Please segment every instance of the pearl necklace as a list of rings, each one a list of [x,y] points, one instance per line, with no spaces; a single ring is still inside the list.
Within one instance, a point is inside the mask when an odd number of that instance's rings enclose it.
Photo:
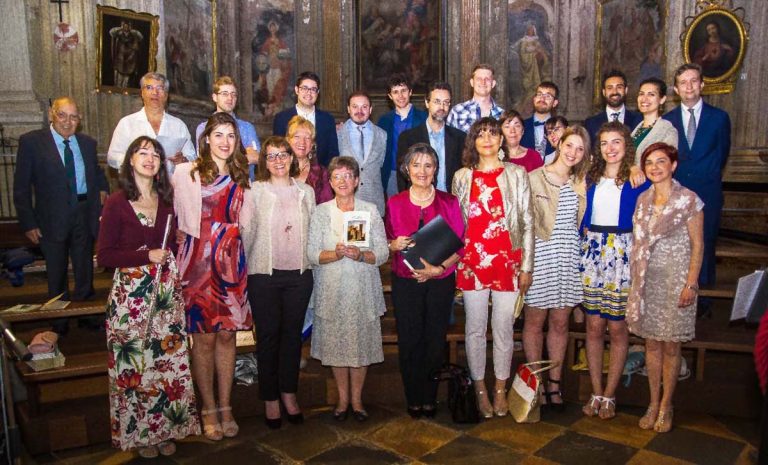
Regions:
[[[430,186],[430,192],[426,197],[422,198],[417,197],[414,193],[413,195],[412,186],[409,190],[409,194],[412,200],[414,200],[419,203],[428,201],[429,200],[433,197],[435,193],[435,189],[434,186]]]

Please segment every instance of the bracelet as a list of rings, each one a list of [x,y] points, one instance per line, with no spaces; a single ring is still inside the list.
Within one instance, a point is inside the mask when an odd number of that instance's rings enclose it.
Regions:
[[[693,285],[687,284],[683,287],[686,289],[689,289],[694,291],[694,292],[698,293],[699,289],[697,285]]]
[[[442,268],[443,272],[447,271],[446,270],[446,267],[442,264],[438,264],[437,266],[441,268]]]

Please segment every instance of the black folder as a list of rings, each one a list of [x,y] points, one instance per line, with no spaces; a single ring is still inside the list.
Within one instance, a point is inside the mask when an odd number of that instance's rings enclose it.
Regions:
[[[405,249],[400,252],[402,255],[407,265],[414,269],[423,269],[425,265],[419,260],[422,258],[432,265],[436,266],[440,264],[463,247],[463,243],[451,228],[440,215],[438,215],[411,236],[414,245]]]

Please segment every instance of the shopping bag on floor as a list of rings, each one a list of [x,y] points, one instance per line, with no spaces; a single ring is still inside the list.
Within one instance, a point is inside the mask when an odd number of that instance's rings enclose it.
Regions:
[[[534,423],[540,421],[540,399],[542,391],[542,384],[540,373],[549,370],[558,365],[550,360],[543,360],[519,365],[507,398],[510,412],[517,423]],[[540,367],[536,370],[532,369],[535,365]]]
[[[446,363],[443,367],[432,374],[433,381],[448,381],[448,405],[452,416],[452,420],[456,423],[479,423],[480,417],[478,409],[476,396],[471,378],[466,368],[455,364]]]

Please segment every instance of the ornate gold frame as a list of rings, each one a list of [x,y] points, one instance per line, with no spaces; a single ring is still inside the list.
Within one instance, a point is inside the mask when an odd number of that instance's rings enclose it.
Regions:
[[[603,104],[602,89],[602,74],[605,71],[601,69],[602,49],[602,33],[604,5],[614,1],[623,1],[621,0],[599,0],[597,9],[596,28],[597,33],[596,37],[595,50],[594,80],[593,105],[600,108]],[[661,31],[661,40],[662,44],[666,44],[666,26],[669,13],[669,2],[673,0],[659,0],[661,4],[662,23],[664,26]],[[665,70],[667,57],[667,51],[665,45],[661,61],[661,68]],[[628,106],[634,107],[634,104],[630,102],[630,96],[627,95]]]
[[[686,22],[691,22],[681,36],[683,58],[686,63],[692,63],[692,59],[690,47],[693,35],[697,28],[705,21],[718,16],[733,23],[736,27],[740,41],[738,54],[734,63],[724,74],[714,77],[703,76],[704,86],[701,94],[723,94],[732,92],[734,87],[738,72],[742,66],[749,38],[747,32],[748,26],[734,13],[740,10],[744,10],[740,8],[732,11],[715,2],[705,1],[700,1],[698,6],[704,10],[695,17],[686,17]]]
[[[128,9],[120,9],[107,6],[97,5],[96,37],[97,53],[96,87],[98,91],[106,92],[110,93],[114,92],[121,93],[140,93],[140,87],[120,87],[112,85],[103,85],[103,76],[102,72],[104,53],[104,42],[107,38],[103,36],[102,31],[104,24],[104,14],[129,19],[133,21],[140,21],[149,23],[148,54],[148,63],[147,72],[155,71],[157,66],[157,58],[158,46],[157,41],[159,29],[159,16],[146,13],[141,13]]]

